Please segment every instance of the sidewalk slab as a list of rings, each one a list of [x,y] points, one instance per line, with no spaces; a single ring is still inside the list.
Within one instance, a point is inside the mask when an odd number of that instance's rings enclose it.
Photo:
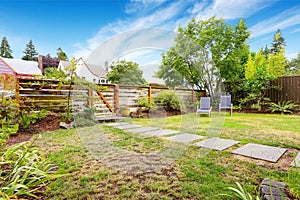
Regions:
[[[298,152],[297,157],[296,155],[295,160],[293,160],[290,166],[296,166],[300,168],[300,152]],[[296,165],[295,163],[296,160]]]
[[[149,136],[157,136],[157,137],[169,135],[178,133],[178,131],[171,130],[167,129],[163,129],[159,130],[156,130],[143,133],[144,135]]]
[[[280,157],[285,153],[287,149],[283,148],[276,147],[265,145],[249,143],[233,151],[234,154],[236,154],[253,158],[264,160],[276,163]]]
[[[234,145],[239,143],[239,141],[232,140],[228,139],[214,138],[209,138],[195,144],[196,146],[205,147],[203,148],[208,148],[221,151],[226,149]]]
[[[125,125],[129,125],[129,123],[123,122],[116,122],[112,123],[108,123],[104,124],[107,126],[111,126],[115,127]]]
[[[125,125],[113,126],[116,128],[124,130],[129,129],[140,128],[141,126],[140,125],[132,124],[127,124],[129,125]]]
[[[187,133],[183,133],[185,134],[174,135],[176,136],[166,137],[165,139],[176,142],[187,143],[191,142],[196,140],[206,138],[203,136]]]
[[[132,129],[127,129],[126,131],[133,133],[142,133],[150,131],[156,131],[154,130],[158,131],[159,129],[154,127],[146,126],[147,127],[143,127]]]

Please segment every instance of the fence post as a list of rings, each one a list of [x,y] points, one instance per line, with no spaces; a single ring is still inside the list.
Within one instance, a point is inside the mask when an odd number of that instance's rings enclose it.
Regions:
[[[115,85],[114,86],[114,103],[115,101],[114,105],[115,103],[114,107],[115,109],[115,113],[118,117],[119,113],[119,85],[117,84]]]
[[[89,108],[93,107],[93,90],[92,89],[88,89],[88,106]]]
[[[151,103],[152,97],[152,90],[151,86],[148,86],[148,102]]]

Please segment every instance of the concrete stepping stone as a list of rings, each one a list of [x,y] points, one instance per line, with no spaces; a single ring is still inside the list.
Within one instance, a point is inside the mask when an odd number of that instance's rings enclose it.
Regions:
[[[118,128],[123,130],[130,129],[139,128],[142,126],[140,125],[132,124],[129,124],[125,125],[115,126],[113,127]]]
[[[128,125],[130,123],[122,122],[117,122],[113,123],[108,123],[104,125],[109,126],[111,126],[115,127],[124,125]]]
[[[292,161],[290,166],[295,166],[296,166],[300,168],[300,152],[298,152],[297,157],[296,155],[295,160]],[[296,165],[295,165],[295,161],[296,161]]]
[[[208,148],[221,151],[226,149],[234,145],[239,143],[239,141],[232,140],[228,139],[214,138],[209,138],[197,143],[195,143],[196,146],[205,147],[203,148]]]
[[[265,145],[249,143],[233,151],[234,154],[242,155],[245,156],[258,159],[264,160],[276,163],[280,157],[285,153],[287,149],[283,148],[276,147]]]
[[[174,135],[176,136],[166,137],[165,139],[176,142],[187,143],[191,142],[196,140],[206,138],[203,136],[187,133],[183,133],[185,134]]]
[[[145,132],[157,130],[158,132],[159,129],[154,127],[146,126],[147,127],[143,127],[132,129],[127,130],[128,132],[137,133],[144,133]]]
[[[163,129],[159,130],[156,130],[142,133],[145,135],[150,136],[157,136],[157,137],[169,135],[178,133],[178,131],[171,130],[167,129]]]

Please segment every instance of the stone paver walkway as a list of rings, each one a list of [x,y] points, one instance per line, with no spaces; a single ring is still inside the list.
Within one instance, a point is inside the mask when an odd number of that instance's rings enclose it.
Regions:
[[[130,129],[139,128],[143,126],[133,124],[129,124],[127,125],[118,125],[113,127],[118,128],[123,130],[128,129]]]
[[[239,141],[232,140],[228,139],[214,138],[209,138],[195,144],[196,146],[205,147],[203,148],[208,148],[221,151],[226,149],[234,145],[239,143]]]
[[[148,132],[143,133],[144,135],[149,136],[157,136],[157,137],[169,135],[178,133],[178,131],[171,130],[167,129],[162,129],[160,130],[156,130]]]
[[[118,122],[116,123],[110,123],[105,125],[121,129],[133,133],[138,133],[147,137],[151,137],[156,136],[156,137],[167,136],[165,139],[176,142],[183,143],[191,143],[197,140],[203,140],[194,144],[196,146],[213,149],[221,151],[226,149],[234,145],[239,143],[239,141],[227,139],[217,138],[211,138],[203,139],[206,137],[198,135],[187,133],[179,133],[178,131],[166,129],[159,129],[154,127],[137,125],[124,122]],[[277,162],[280,158],[288,149],[258,144],[249,143],[233,151],[232,153],[244,156],[263,160],[271,162]],[[295,158],[298,167],[300,167],[300,151]],[[290,165],[295,166],[294,160]],[[168,136],[173,135],[175,136]]]
[[[234,154],[236,154],[259,159],[268,161],[273,162],[277,162],[280,157],[285,153],[287,149],[283,148],[276,147],[258,144],[249,143],[233,151]]]
[[[176,142],[185,143],[193,142],[193,141],[205,138],[206,137],[198,135],[187,133],[183,133],[185,134],[181,134],[169,137],[165,137],[165,139]]]
[[[134,133],[143,133],[151,131],[158,131],[159,129],[155,127],[145,126],[147,127],[143,127],[132,129],[126,130],[126,131]]]
[[[117,122],[113,123],[108,123],[104,125],[109,126],[111,126],[115,127],[125,125],[129,125],[129,123],[123,122]]]

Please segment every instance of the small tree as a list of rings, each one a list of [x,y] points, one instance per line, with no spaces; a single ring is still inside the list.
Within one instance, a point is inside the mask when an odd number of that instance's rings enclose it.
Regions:
[[[68,59],[68,58],[65,52],[64,53],[62,49],[60,46],[57,50],[57,54],[56,52],[57,56],[57,58],[60,60],[67,61]]]
[[[11,51],[10,46],[6,38],[7,37],[3,37],[1,42],[0,51],[0,56],[1,56],[5,58],[13,58],[12,53],[12,49]]]
[[[119,60],[114,62],[110,65],[111,70],[107,75],[107,80],[112,82],[113,83],[117,84],[136,85],[146,85],[147,81],[143,78],[143,72],[137,67],[139,67],[138,63],[123,60]]]
[[[255,103],[254,107],[260,110],[266,94],[266,91],[271,88],[271,81],[276,79],[284,74],[284,69],[286,61],[284,54],[284,50],[282,46],[282,50],[274,54],[270,54],[267,59],[262,50],[258,53],[253,56],[249,54],[248,59],[246,66],[245,72],[244,89],[247,94],[246,98],[242,99],[241,102],[243,104],[249,102]]]
[[[27,43],[25,51],[22,52],[25,54],[22,58],[22,60],[24,60],[33,61],[37,59],[38,52],[36,50],[33,44],[32,40],[30,40],[28,44]]]
[[[67,102],[67,120],[70,120],[71,118],[70,111],[71,111],[70,107],[71,95],[71,90],[72,84],[74,81],[76,77],[76,59],[73,57],[70,62],[70,65],[67,67],[65,69],[66,74],[69,79],[69,88]]]

